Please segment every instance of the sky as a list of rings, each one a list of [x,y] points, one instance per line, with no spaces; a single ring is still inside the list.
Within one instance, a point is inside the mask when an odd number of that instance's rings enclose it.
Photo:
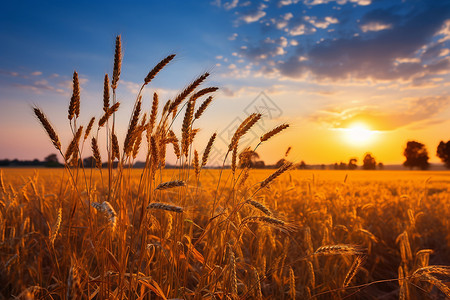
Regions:
[[[426,144],[432,164],[440,161],[435,155],[438,142],[450,140],[450,64],[450,0],[279,0],[257,1],[234,0],[216,1],[6,1],[0,11],[0,141],[0,158],[41,159],[56,151],[31,111],[35,104],[44,111],[60,136],[64,149],[72,137],[66,113],[72,92],[72,75],[75,69],[79,73],[81,88],[81,124],[87,124],[92,116],[100,117],[102,113],[103,80],[105,73],[112,74],[115,36],[121,35],[123,48],[123,65],[117,95],[122,105],[117,116],[119,139],[124,137],[137,92],[149,70],[167,55],[174,53],[177,57],[144,89],[144,109],[150,110],[152,93],[158,92],[162,105],[204,72],[212,73],[202,87],[215,86],[220,87],[210,108],[194,126],[200,128],[194,147],[201,153],[213,132],[219,133],[211,163],[218,164],[236,126],[252,112],[263,113],[263,120],[241,141],[241,147],[255,146],[263,133],[282,123],[291,124],[284,132],[263,144],[257,150],[262,160],[272,164],[283,157],[288,147],[292,147],[289,159],[314,164],[344,162],[355,156],[360,165],[365,152],[371,152],[378,162],[395,164],[404,162],[403,151],[407,141],[415,140]],[[174,162],[174,155],[169,153],[168,162]],[[83,156],[91,155],[87,146]]]

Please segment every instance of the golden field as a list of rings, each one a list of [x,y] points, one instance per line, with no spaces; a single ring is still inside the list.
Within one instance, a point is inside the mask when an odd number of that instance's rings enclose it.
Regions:
[[[71,141],[61,141],[57,132],[41,108],[33,107],[34,113],[63,162],[63,169],[2,169],[0,175],[0,298],[43,299],[427,299],[450,297],[448,282],[450,275],[450,172],[328,171],[300,171],[289,159],[287,151],[278,169],[256,170],[252,168],[256,150],[290,125],[282,124],[265,133],[250,147],[243,149],[240,141],[264,116],[260,113],[249,114],[235,130],[228,145],[221,170],[208,170],[208,159],[217,135],[213,133],[205,147],[195,140],[198,130],[196,120],[200,118],[212,100],[217,87],[198,88],[210,74],[206,71],[162,106],[155,91],[149,106],[142,93],[152,80],[176,55],[169,55],[158,63],[146,76],[136,98],[124,140],[119,142],[117,136],[124,132],[114,121],[120,105],[116,96],[122,62],[121,37],[117,36],[112,80],[105,74],[102,116],[80,117],[80,88],[77,71],[73,76],[73,91],[68,110],[68,119],[72,135]],[[175,153],[177,169],[165,169],[168,151]],[[140,151],[146,157],[144,169],[131,169]],[[99,139],[107,148],[99,150]],[[175,119],[182,118],[181,126]]]
[[[154,190],[158,184],[186,176],[187,170],[164,170],[150,184],[151,196],[144,196],[141,179],[142,169],[122,170],[127,192],[109,201],[118,216],[113,229],[108,216],[89,208],[88,201],[106,201],[105,183],[98,170],[78,170],[77,189],[73,189],[66,169],[3,169],[0,211],[1,283],[0,293],[5,299],[14,296],[49,299],[78,298],[134,298],[293,299],[442,299],[447,294],[450,257],[450,172],[372,171],[329,171],[295,170],[286,172],[251,197],[270,211],[270,215],[248,202],[250,195],[274,170],[252,170],[248,179],[241,185],[229,170],[223,172],[217,208],[211,212],[220,170],[203,169],[198,180],[188,181],[186,185],[165,190]],[[183,207],[183,212],[154,209],[144,209],[144,223],[139,227],[140,208],[151,202],[161,202]],[[55,229],[60,206],[62,211],[59,228]],[[281,222],[271,222],[270,217]]]

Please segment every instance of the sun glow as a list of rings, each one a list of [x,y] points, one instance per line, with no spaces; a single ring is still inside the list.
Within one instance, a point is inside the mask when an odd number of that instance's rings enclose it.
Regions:
[[[371,130],[366,124],[362,123],[355,123],[344,129],[344,135],[347,142],[355,146],[364,146],[369,144],[373,142],[374,140],[376,131]]]

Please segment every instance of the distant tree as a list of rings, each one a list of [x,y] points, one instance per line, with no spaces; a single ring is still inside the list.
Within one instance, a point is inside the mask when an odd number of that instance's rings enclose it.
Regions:
[[[429,168],[429,164],[428,160],[429,158],[427,150],[424,144],[414,141],[408,141],[406,147],[404,151],[404,156],[406,157],[406,161],[402,164],[406,167],[412,169],[415,167],[425,170]]]
[[[384,164],[381,162],[379,162],[377,166],[378,166],[378,169],[383,170],[384,168]]]
[[[83,166],[86,168],[90,168],[95,167],[96,163],[96,161],[94,157],[93,156],[89,156],[89,157],[83,159]]]
[[[334,163],[333,168],[336,170],[340,169],[339,168],[339,164],[338,163]]]
[[[357,167],[356,162],[357,164],[357,159],[355,158],[351,158],[349,161],[348,165],[348,169],[351,170],[355,170]]]
[[[307,169],[308,167],[306,163],[304,163],[306,162],[302,160],[299,165],[298,168],[301,169]]]
[[[47,167],[58,167],[62,165],[59,162],[56,154],[51,154],[44,158],[44,165]]]
[[[265,166],[265,162],[261,160],[255,162],[254,163],[253,167],[256,168],[264,168]]]
[[[366,170],[375,170],[376,168],[376,161],[374,157],[373,157],[371,153],[366,153],[363,160],[363,169]]]
[[[437,154],[436,154],[441,160],[445,164],[446,168],[450,169],[450,140],[445,143],[442,141],[441,140],[437,148]]]
[[[340,162],[339,167],[340,170],[346,170],[347,168],[347,164],[343,162]]]

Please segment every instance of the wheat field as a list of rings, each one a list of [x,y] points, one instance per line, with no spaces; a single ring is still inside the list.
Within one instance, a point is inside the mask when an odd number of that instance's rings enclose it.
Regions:
[[[119,85],[121,62],[121,39],[117,37],[112,79],[105,75],[103,104],[99,103],[100,117],[80,116],[80,90],[77,72],[73,77],[73,90],[67,116],[73,133],[72,141],[60,141],[58,131],[40,108],[34,107],[34,114],[64,161],[63,169],[2,169],[0,181],[0,294],[1,298],[38,299],[441,299],[450,296],[450,172],[348,171],[303,171],[295,169],[295,162],[286,161],[279,169],[253,170],[248,165],[249,154],[290,125],[282,124],[263,135],[253,149],[242,149],[238,142],[263,116],[258,113],[252,114],[239,126],[231,139],[220,169],[208,169],[208,156],[216,137],[213,132],[207,145],[196,144],[196,123],[211,102],[216,87],[199,88],[209,74],[205,72],[163,105],[155,92],[148,106],[140,93],[175,56],[167,56],[148,73],[136,98],[128,128],[115,128],[115,113],[122,113],[115,94]],[[177,169],[164,169],[167,151],[175,152]],[[137,170],[130,167],[140,151],[146,155],[145,167]],[[80,157],[94,156],[92,166],[84,166]],[[117,139],[118,131],[127,133],[123,142]],[[99,139],[105,140],[106,149],[99,149]],[[182,121],[178,129],[173,123],[178,117]]]

